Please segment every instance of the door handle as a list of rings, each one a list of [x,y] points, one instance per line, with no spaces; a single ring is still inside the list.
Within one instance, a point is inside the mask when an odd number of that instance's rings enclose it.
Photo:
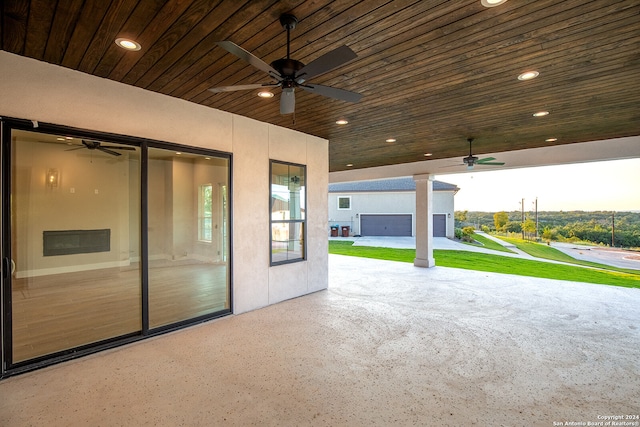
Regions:
[[[2,263],[2,275],[4,279],[8,279],[10,275],[13,275],[15,271],[15,264],[14,260],[7,257],[4,257]]]
[[[2,261],[2,275],[5,280],[9,278],[9,272],[11,269],[11,261],[8,257],[4,257]]]

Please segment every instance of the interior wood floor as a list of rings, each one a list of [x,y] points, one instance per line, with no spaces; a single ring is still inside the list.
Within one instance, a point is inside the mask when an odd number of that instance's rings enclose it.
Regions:
[[[13,279],[12,298],[13,363],[19,362],[60,351],[132,333],[140,332],[142,327],[141,288],[140,271],[137,265],[125,268],[97,270],[18,279]],[[191,263],[182,261],[178,264],[166,263],[154,263],[149,270],[149,320],[151,329],[229,308],[228,275],[226,265],[197,262]]]

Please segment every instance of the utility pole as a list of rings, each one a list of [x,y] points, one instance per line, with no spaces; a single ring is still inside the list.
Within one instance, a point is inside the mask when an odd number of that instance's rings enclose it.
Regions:
[[[615,247],[615,211],[613,211],[612,214],[612,228],[611,243],[611,247]]]
[[[524,224],[525,219],[524,212],[524,198],[522,198],[521,201],[521,224],[522,238],[524,241],[525,237]]]
[[[536,196],[535,203],[535,212],[536,230],[535,236],[536,238],[536,243],[538,240],[538,199]]]

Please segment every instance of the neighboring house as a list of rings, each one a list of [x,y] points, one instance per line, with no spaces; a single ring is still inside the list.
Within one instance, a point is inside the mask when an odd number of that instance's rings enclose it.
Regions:
[[[376,236],[414,236],[416,228],[416,184],[412,177],[388,179],[329,184],[328,214],[330,227],[337,226],[339,235],[343,234],[343,228],[349,226],[349,235]],[[433,181],[433,237],[454,237],[454,195],[460,190],[456,185],[438,181]]]

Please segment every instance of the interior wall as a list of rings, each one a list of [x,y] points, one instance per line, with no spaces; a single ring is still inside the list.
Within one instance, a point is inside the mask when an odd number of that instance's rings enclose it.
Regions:
[[[0,51],[0,115],[46,122],[92,130],[145,138],[233,153],[232,212],[234,313],[240,313],[327,287],[328,284],[327,226],[328,144],[326,140],[231,114],[178,99],[23,57]],[[269,158],[306,164],[308,176],[307,262],[269,267]]]
[[[87,150],[67,152],[62,150],[60,145],[41,142],[23,142],[17,141],[14,158],[16,178],[13,184],[13,199],[15,210],[12,220],[16,237],[21,243],[13,257],[16,269],[16,278],[76,271],[84,266],[88,269],[129,265],[131,248],[129,218],[130,205],[129,190],[129,177],[130,167],[127,153],[117,159],[95,155]],[[111,229],[110,251],[87,254],[75,254],[62,257],[48,257],[43,254],[43,231],[106,229]],[[59,182],[56,188],[49,188],[45,182],[46,172],[50,167],[59,171]],[[91,214],[79,218],[65,213],[86,210],[87,206],[91,207]],[[112,178],[105,182],[105,177]]]

